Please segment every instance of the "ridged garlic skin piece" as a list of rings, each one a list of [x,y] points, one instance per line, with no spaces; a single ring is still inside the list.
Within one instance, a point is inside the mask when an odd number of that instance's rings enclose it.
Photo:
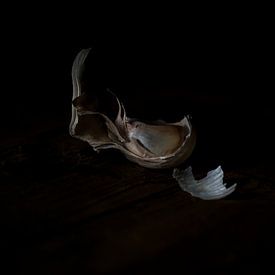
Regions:
[[[226,189],[226,183],[223,182],[224,173],[220,165],[217,168],[208,172],[206,177],[199,180],[195,180],[191,166],[184,170],[182,170],[175,168],[173,172],[173,176],[177,181],[182,190],[188,192],[193,196],[205,200],[215,200],[223,198],[231,194],[236,189],[236,184],[233,185]]]

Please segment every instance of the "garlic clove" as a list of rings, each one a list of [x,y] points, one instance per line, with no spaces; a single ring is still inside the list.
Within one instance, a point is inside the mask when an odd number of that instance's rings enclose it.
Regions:
[[[181,134],[181,130],[180,127],[171,125],[152,125],[136,121],[128,125],[129,135],[130,140],[135,139],[144,147],[155,156],[164,156],[172,153],[178,148],[180,143],[182,142],[184,138]]]
[[[185,116],[181,121],[174,123],[167,123],[163,121],[148,123],[141,122],[127,117],[125,109],[123,105],[114,93],[108,90],[97,96],[87,94],[82,91],[82,76],[84,69],[84,64],[90,49],[79,51],[81,52],[75,58],[72,69],[73,90],[72,109],[72,117],[70,125],[70,134],[75,137],[87,142],[97,151],[102,149],[113,148],[120,150],[128,159],[142,166],[150,168],[163,168],[174,167],[187,159],[192,152],[195,145],[196,136],[189,119]]]

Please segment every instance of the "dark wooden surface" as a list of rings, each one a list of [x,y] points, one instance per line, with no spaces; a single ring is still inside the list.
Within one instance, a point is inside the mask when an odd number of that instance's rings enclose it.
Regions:
[[[230,274],[240,271],[244,274],[261,274],[271,263],[273,257],[274,237],[274,184],[275,178],[271,142],[272,138],[253,136],[255,125],[261,122],[261,118],[246,123],[247,128],[243,128],[244,115],[240,118],[240,109],[234,117],[226,115],[232,108],[215,96],[209,96],[205,112],[194,110],[199,136],[197,147],[190,161],[197,176],[201,176],[208,170],[221,163],[225,171],[225,180],[230,184],[237,182],[238,186],[235,193],[224,199],[216,201],[202,201],[182,192],[172,177],[172,170],[152,170],[143,168],[129,162],[117,151],[107,151],[96,154],[88,145],[69,136],[67,123],[69,114],[54,121],[48,117],[40,120],[35,120],[34,127],[29,126],[28,132],[2,138],[0,179],[1,185],[1,249],[5,256],[2,261],[8,264],[10,270],[17,270],[18,274],[95,274],[106,272],[122,274],[199,273],[210,271],[217,274]],[[197,106],[203,106],[206,100],[197,95],[193,97],[187,93],[184,98],[196,101]],[[214,119],[218,110],[220,114],[216,123]],[[238,117],[240,122],[229,123]],[[175,92],[174,97],[181,96]],[[159,99],[158,106],[163,103]],[[131,99],[127,104],[131,106]],[[234,129],[227,129],[233,125]]]

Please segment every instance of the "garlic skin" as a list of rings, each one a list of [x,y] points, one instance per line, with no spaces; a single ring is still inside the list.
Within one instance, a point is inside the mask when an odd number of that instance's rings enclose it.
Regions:
[[[174,167],[185,161],[191,154],[195,145],[196,136],[188,117],[184,117],[181,121],[174,123],[167,123],[163,121],[158,121],[150,123],[146,123],[127,117],[125,109],[123,105],[117,97],[111,91],[107,91],[100,95],[101,101],[96,101],[83,92],[81,88],[81,79],[84,68],[84,64],[90,49],[85,49],[80,51],[73,62],[72,71],[73,92],[72,105],[72,116],[69,128],[70,135],[87,142],[97,151],[104,149],[113,148],[120,150],[128,159],[144,167],[151,168],[165,168]],[[105,110],[109,104],[112,108]]]
[[[173,172],[173,176],[177,181],[179,185],[182,190],[187,192],[193,196],[205,200],[214,200],[221,199],[229,195],[235,191],[237,185],[236,183],[227,188],[225,183],[223,181],[224,174],[220,165],[217,168],[208,172],[206,177],[196,181],[192,172],[191,166],[184,170],[182,170],[175,168]]]

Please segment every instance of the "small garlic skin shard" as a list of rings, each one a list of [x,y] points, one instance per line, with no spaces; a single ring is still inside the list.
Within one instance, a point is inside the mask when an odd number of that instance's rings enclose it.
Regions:
[[[208,172],[206,177],[199,180],[195,180],[191,166],[184,170],[182,170],[175,168],[173,172],[173,176],[177,181],[182,190],[188,192],[193,196],[205,200],[215,200],[223,198],[231,194],[236,189],[236,184],[233,185],[226,189],[226,185],[223,181],[224,174],[220,165],[217,168]]]

